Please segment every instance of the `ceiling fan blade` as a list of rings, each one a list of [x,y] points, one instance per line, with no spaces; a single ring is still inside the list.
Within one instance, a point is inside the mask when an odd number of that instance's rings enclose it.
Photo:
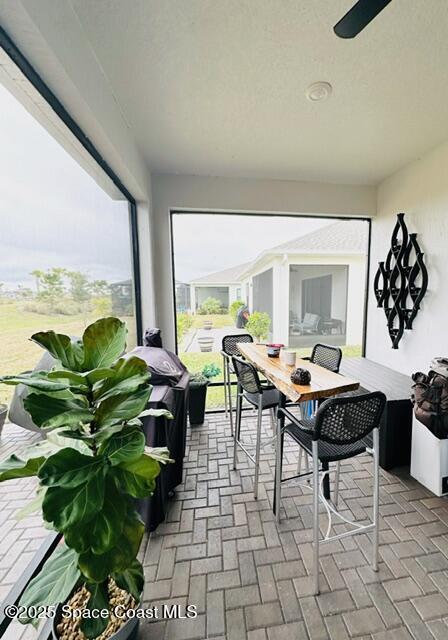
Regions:
[[[353,38],[369,24],[392,0],[359,0],[341,19],[334,27],[334,31],[336,35],[342,38]]]

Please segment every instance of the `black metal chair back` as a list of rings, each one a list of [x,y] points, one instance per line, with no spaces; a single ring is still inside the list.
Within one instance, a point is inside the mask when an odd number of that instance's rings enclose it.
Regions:
[[[229,356],[233,356],[235,355],[239,356],[241,355],[237,346],[238,343],[253,343],[253,337],[249,334],[236,334],[234,335],[227,335],[223,337],[222,342],[222,351]]]
[[[340,348],[324,344],[318,343],[314,345],[310,359],[311,362],[327,369],[338,374],[342,356],[342,352]]]
[[[238,382],[246,393],[262,393],[262,388],[256,368],[250,363],[239,357],[232,356],[232,361],[234,369]]]
[[[313,440],[321,440],[338,445],[350,444],[361,440],[375,428],[379,426],[386,402],[386,396],[381,392],[377,391],[370,393],[348,397],[338,397],[329,399],[322,403],[316,414],[315,425],[313,436]]]

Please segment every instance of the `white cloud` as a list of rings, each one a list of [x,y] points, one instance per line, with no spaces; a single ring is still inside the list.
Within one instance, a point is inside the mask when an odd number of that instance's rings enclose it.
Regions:
[[[64,267],[83,271],[95,278],[103,278],[111,281],[129,278],[131,273],[131,261],[127,203],[113,201],[6,89],[0,86],[1,117],[0,122],[0,227],[2,247],[0,257],[0,281],[13,288],[20,282],[28,286],[33,282],[29,272],[37,268]]]

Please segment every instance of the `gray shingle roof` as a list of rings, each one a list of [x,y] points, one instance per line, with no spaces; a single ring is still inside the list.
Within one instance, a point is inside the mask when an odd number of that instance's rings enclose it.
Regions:
[[[333,223],[287,242],[265,250],[261,255],[286,253],[293,254],[327,254],[332,255],[339,254],[344,255],[367,254],[367,235],[366,228],[357,219]],[[259,257],[253,261],[242,264],[192,280],[192,282],[205,285],[210,284],[238,283],[242,274],[255,264]]]
[[[366,228],[359,221],[353,220],[348,221],[340,221],[276,246],[267,250],[266,253],[300,253],[359,254],[363,254],[367,253],[367,237]]]
[[[210,284],[237,283],[239,282],[240,275],[253,263],[247,262],[228,269],[217,272],[195,279],[190,282],[201,284]]]

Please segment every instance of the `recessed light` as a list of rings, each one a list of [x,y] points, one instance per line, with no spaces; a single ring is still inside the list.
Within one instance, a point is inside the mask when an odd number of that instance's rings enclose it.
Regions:
[[[331,84],[327,82],[320,81],[312,84],[308,87],[305,93],[307,99],[313,102],[317,101],[321,101],[325,100],[330,97],[332,92],[332,88]]]

